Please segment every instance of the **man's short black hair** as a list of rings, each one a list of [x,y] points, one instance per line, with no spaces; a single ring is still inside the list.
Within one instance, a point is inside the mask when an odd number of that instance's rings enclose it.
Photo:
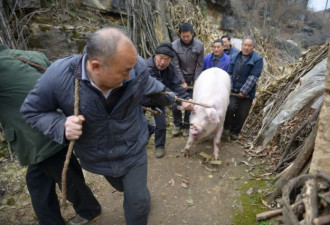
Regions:
[[[221,39],[226,38],[227,38],[230,42],[231,38],[228,34],[226,34],[222,36]]]
[[[192,25],[188,22],[186,22],[182,24],[179,28],[179,33],[184,32],[191,31],[194,35],[194,30]]]
[[[222,39],[216,39],[213,43],[213,44],[216,43],[221,43],[223,47],[224,43]]]

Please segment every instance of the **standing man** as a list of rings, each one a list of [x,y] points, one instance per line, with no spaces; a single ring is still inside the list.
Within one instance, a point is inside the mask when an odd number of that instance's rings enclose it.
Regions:
[[[176,53],[173,59],[173,63],[176,71],[181,81],[181,85],[192,97],[192,89],[194,82],[199,76],[203,69],[204,50],[204,46],[202,42],[194,38],[195,33],[191,24],[187,22],[182,24],[179,28],[179,34],[180,38],[176,40],[172,43],[174,49]],[[184,122],[182,122],[182,114],[181,110],[178,110],[176,104],[174,104],[172,109],[174,121],[175,126],[172,132],[173,136],[178,136],[183,128],[183,136],[189,136],[189,121],[190,111],[185,111],[184,116]]]
[[[221,37],[221,38],[224,44],[224,51],[226,54],[230,56],[234,54],[239,52],[239,50],[232,46],[231,43],[231,37],[227,34],[226,34]]]
[[[73,56],[57,60],[50,66],[24,101],[21,110],[27,122],[58,143],[66,143],[71,140],[76,140],[74,148],[76,156],[80,159],[81,166],[88,171],[97,174],[103,175],[108,182],[116,189],[124,193],[124,201],[123,205],[125,214],[126,224],[131,225],[146,225],[150,208],[150,195],[147,186],[147,155],[146,146],[148,142],[147,122],[141,105],[142,101],[150,100],[150,104],[172,105],[176,96],[172,93],[164,95],[157,94],[165,90],[165,86],[150,76],[144,60],[138,56],[137,51],[133,43],[121,30],[107,27],[97,31],[91,35],[87,43],[86,54]],[[79,116],[73,115],[75,94],[75,78],[79,81]]]
[[[155,54],[147,59],[147,64],[149,68],[149,72],[150,76],[154,77],[165,85],[168,91],[173,91],[179,98],[186,99],[190,99],[190,96],[180,84],[181,84],[180,80],[175,71],[174,65],[170,62],[174,56],[174,51],[171,43],[161,43],[155,50]],[[158,158],[162,158],[165,153],[166,131],[166,112],[164,106],[156,106],[161,110],[163,115],[154,115],[156,127],[148,124],[149,131],[155,130],[155,148],[156,146],[155,156]],[[188,103],[182,102],[182,106],[187,110],[192,110],[193,106]]]
[[[224,126],[223,136],[226,137],[230,136],[232,140],[237,140],[240,132],[249,113],[249,111],[256,93],[256,84],[261,74],[263,67],[263,58],[254,51],[256,41],[253,36],[246,36],[243,40],[242,45],[242,49],[239,53],[233,54],[231,60],[230,65],[227,73],[231,76],[232,84],[231,92],[235,94],[230,97],[230,103],[227,110]]]
[[[213,53],[211,53],[207,55],[204,57],[203,70],[204,70],[208,69],[212,67],[217,67],[227,71],[230,63],[230,58],[227,54],[223,52],[224,48],[223,49],[224,44],[222,40],[220,39],[218,39],[213,42],[212,47]]]
[[[33,208],[41,225],[64,225],[66,224],[61,215],[60,207],[56,191],[56,183],[61,188],[61,176],[67,150],[67,146],[56,143],[38,131],[32,128],[25,122],[19,110],[27,94],[33,87],[44,71],[51,63],[44,54],[34,51],[27,51],[12,49],[0,44],[0,69],[1,73],[0,80],[0,122],[4,129],[7,140],[17,156],[19,161],[22,166],[28,166],[26,176],[26,181],[30,196]],[[101,212],[101,207],[88,186],[86,185],[81,167],[76,157],[72,155],[68,168],[67,175],[67,198],[73,205],[74,209],[78,215],[68,224],[84,224],[98,216]]]

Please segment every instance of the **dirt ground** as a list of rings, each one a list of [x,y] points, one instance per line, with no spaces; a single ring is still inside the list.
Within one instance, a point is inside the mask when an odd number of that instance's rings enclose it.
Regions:
[[[158,159],[154,157],[154,152],[153,135],[147,149],[148,150],[149,167],[148,174],[148,185],[151,196],[151,209],[148,224],[153,225],[165,224],[178,225],[184,224],[199,225],[228,225],[233,224],[234,208],[240,207],[237,204],[240,194],[237,188],[241,185],[248,179],[248,173],[245,172],[246,165],[239,163],[247,159],[243,156],[244,150],[241,144],[234,142],[222,142],[220,146],[220,155],[221,165],[214,165],[205,162],[205,158],[201,157],[198,153],[203,152],[212,156],[213,149],[211,140],[193,146],[190,158],[185,158],[180,155],[180,151],[185,145],[187,138],[179,137],[171,138],[167,138],[166,154],[164,158]],[[123,197],[122,193],[118,192],[108,184],[102,176],[97,175],[85,172],[86,177],[86,181],[101,204],[103,211],[99,219],[91,224],[98,225],[124,225],[125,221],[122,204],[123,202]],[[38,224],[31,205],[25,185],[23,192],[16,191],[15,204],[4,206],[3,202],[0,211],[0,224],[11,224],[27,225]],[[67,220],[76,216],[70,205],[62,211],[63,217]],[[25,184],[24,173],[20,179],[20,186],[24,186]],[[193,150],[197,152],[194,155]]]
[[[148,185],[151,196],[151,208],[148,225],[163,224],[180,225],[178,224],[207,225],[227,225],[232,224],[233,206],[239,195],[236,189],[243,182],[247,179],[247,174],[244,169],[244,165],[238,165],[240,161],[246,160],[243,156],[243,150],[239,144],[235,143],[226,143],[221,145],[220,159],[223,165],[213,165],[203,162],[204,158],[198,155],[201,151],[211,155],[213,150],[211,141],[205,142],[197,145],[191,149],[196,150],[196,154],[188,158],[180,156],[180,151],[184,146],[187,138],[179,137],[171,139],[167,146],[165,158],[159,159],[154,157],[153,144],[149,144],[148,157],[149,161],[148,180]],[[122,206],[122,194],[117,192],[112,193],[114,189],[103,181],[97,189],[104,191],[97,191],[97,198],[100,199],[103,207],[103,212],[99,220],[94,223],[96,225],[121,225],[125,224]]]

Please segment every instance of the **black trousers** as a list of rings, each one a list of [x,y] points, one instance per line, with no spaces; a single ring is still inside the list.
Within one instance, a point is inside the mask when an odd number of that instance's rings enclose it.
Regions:
[[[154,118],[156,126],[152,126],[152,125],[148,123],[148,129],[149,133],[152,133],[152,131],[155,131],[155,147],[164,149],[165,148],[166,136],[166,111],[164,106],[158,106],[158,108],[162,111],[163,115],[154,115]]]
[[[145,156],[140,159],[137,162],[124,176],[120,177],[115,177],[105,176],[106,180],[116,189],[121,192],[124,192],[124,199],[123,208],[124,206],[126,225],[147,225],[148,221],[148,217],[150,209],[150,195],[149,191],[147,187],[147,156]]]
[[[185,112],[184,110],[184,119],[182,123],[182,114],[181,110],[177,109],[177,103],[174,103],[172,106],[172,110],[174,122],[174,124],[177,128],[178,127],[185,129],[189,129],[190,123],[189,123],[191,111],[186,110]],[[194,96],[193,95],[193,91],[194,90],[190,89],[186,91],[190,94],[190,97]],[[189,83],[188,86],[192,86],[193,84],[194,83]]]
[[[67,147],[43,161],[39,163],[31,165],[28,168],[26,176],[27,187],[31,196],[32,205],[41,225],[66,225],[61,215],[59,203],[56,192],[56,184],[58,184],[61,189],[61,175],[66,155]],[[67,198],[73,205],[73,207],[77,214],[86,219],[90,220],[97,216],[101,213],[101,207],[97,200],[90,189],[85,183],[85,181],[81,167],[78,161],[74,155],[72,155],[67,172]]]
[[[231,131],[231,133],[238,135],[240,132],[249,113],[252,103],[253,100],[248,98],[239,98],[235,96],[230,96],[230,101],[229,105],[227,109],[226,116],[224,124],[224,129],[227,129]]]

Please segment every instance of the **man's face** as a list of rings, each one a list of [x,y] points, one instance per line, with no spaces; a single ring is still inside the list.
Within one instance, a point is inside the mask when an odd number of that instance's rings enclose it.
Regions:
[[[165,70],[168,66],[170,63],[172,58],[164,54],[156,54],[155,57],[155,61],[156,67],[160,70]]]
[[[185,31],[187,32],[182,32],[180,33],[180,37],[183,43],[184,42],[185,44],[189,44],[191,41],[193,37],[193,35],[191,31]]]
[[[254,45],[253,40],[249,39],[245,39],[242,44],[242,54],[244,55],[248,55],[253,51],[255,46]]]
[[[123,81],[129,78],[131,69],[136,65],[137,61],[137,53],[135,49],[132,45],[125,43],[120,43],[120,44],[115,55],[106,60],[105,65],[101,65],[100,72],[99,81],[100,79],[100,85],[106,89],[111,89],[119,87]]]
[[[222,38],[222,40],[224,44],[223,48],[226,49],[224,50],[230,49],[231,42],[227,39],[229,38]]]
[[[221,43],[219,42],[217,42],[213,44],[212,49],[215,56],[221,56],[223,53],[223,47]]]

